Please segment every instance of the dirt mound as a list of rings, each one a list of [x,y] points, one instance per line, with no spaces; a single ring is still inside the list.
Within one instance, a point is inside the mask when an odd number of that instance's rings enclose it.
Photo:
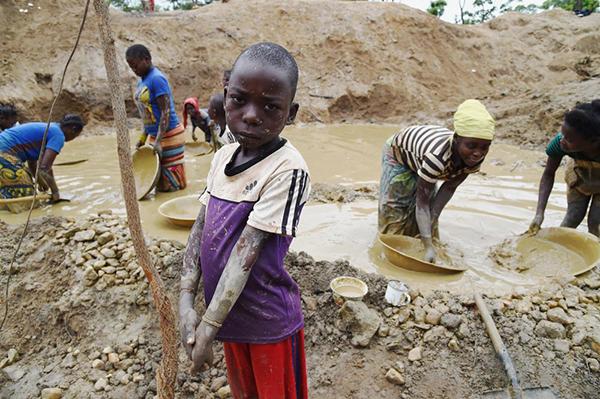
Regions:
[[[579,18],[564,11],[552,11],[533,16],[511,13],[479,26],[464,26],[449,24],[420,11],[398,4],[328,1],[249,1],[233,0],[225,4],[216,3],[191,11],[146,15],[111,12],[119,55],[131,44],[141,41],[150,47],[156,64],[169,75],[178,105],[188,96],[197,95],[204,101],[219,88],[222,70],[230,66],[241,49],[252,43],[267,40],[279,42],[291,50],[300,65],[301,75],[298,99],[301,105],[300,120],[330,122],[353,121],[445,122],[458,103],[468,97],[484,98],[499,119],[499,135],[521,143],[540,143],[548,131],[556,128],[562,112],[576,102],[594,98],[600,71],[600,55],[597,44],[600,15]],[[15,101],[29,118],[41,118],[46,111],[58,83],[59,74],[75,36],[83,4],[63,0],[41,1],[10,0],[0,4],[0,20],[5,28],[0,51],[0,99]],[[94,13],[89,18],[79,50],[74,59],[57,113],[69,110],[82,112],[90,119],[110,118],[110,105]],[[120,61],[124,92],[133,93],[135,79],[122,57]],[[132,103],[128,108],[135,115]]]
[[[161,355],[156,319],[147,285],[135,260],[124,220],[104,212],[87,220],[73,221],[56,218],[39,219],[34,221],[20,257],[9,295],[10,313],[0,343],[0,398],[37,398],[43,390],[63,393],[64,398],[152,398],[156,390],[154,375]],[[291,253],[286,260],[287,268],[301,287],[305,319],[306,346],[311,397],[342,398],[400,397],[405,398],[475,398],[481,392],[508,384],[470,297],[438,292],[427,294],[411,291],[412,304],[395,309],[383,301],[386,285],[385,277],[360,273],[347,262],[319,262],[304,253]],[[551,285],[528,292],[521,290],[507,297],[488,299],[488,304],[512,355],[524,385],[548,385],[561,396],[574,399],[594,397],[600,386],[600,275],[596,269],[580,280]],[[180,369],[177,386],[179,398],[225,398],[229,396],[221,347],[216,352],[217,366],[197,377],[190,378],[184,353],[180,350]],[[177,242],[149,240],[150,250],[170,295],[177,297],[182,248]],[[364,304],[336,305],[328,288],[332,278],[342,275],[357,276],[370,286]],[[0,260],[8,260],[22,227],[2,226],[6,233],[0,240]],[[7,270],[1,270],[0,281],[4,284]]]

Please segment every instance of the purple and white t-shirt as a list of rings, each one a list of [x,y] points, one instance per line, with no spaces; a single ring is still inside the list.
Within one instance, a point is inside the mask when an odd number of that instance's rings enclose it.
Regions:
[[[229,342],[248,343],[271,343],[280,341],[290,336],[303,327],[303,319],[299,287],[285,269],[283,261],[297,229],[299,217],[310,192],[310,180],[307,166],[301,154],[288,142],[282,139],[279,145],[271,152],[234,168],[232,161],[240,150],[239,143],[226,145],[215,153],[207,179],[207,188],[200,200],[206,207],[205,225],[202,236],[200,256],[206,303],[210,303],[220,277],[233,249],[246,225],[268,232],[273,233],[264,245],[251,272],[247,283],[220,330],[216,339]]]

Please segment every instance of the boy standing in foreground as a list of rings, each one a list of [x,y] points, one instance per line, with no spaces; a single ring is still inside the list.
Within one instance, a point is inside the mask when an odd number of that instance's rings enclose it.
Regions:
[[[215,338],[223,341],[229,383],[234,398],[303,399],[308,397],[304,348],[303,321],[299,288],[284,268],[284,259],[296,230],[300,214],[310,192],[308,169],[300,153],[280,134],[286,125],[293,122],[299,107],[294,101],[298,77],[297,63],[287,50],[274,43],[260,43],[247,48],[237,59],[232,70],[225,101],[227,123],[238,142],[224,147],[215,154],[207,180],[207,189],[200,199],[202,206],[189,238],[183,263],[179,311],[182,342],[193,363],[192,373],[198,372],[203,365],[212,363],[212,343]],[[193,306],[201,273],[204,278],[204,290],[207,310],[200,319]]]

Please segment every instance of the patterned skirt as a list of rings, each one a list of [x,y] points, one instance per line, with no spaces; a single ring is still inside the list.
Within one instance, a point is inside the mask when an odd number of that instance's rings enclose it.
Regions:
[[[32,178],[25,163],[14,156],[9,154],[0,152],[0,199],[10,199],[34,195],[34,186]]]
[[[161,140],[162,153],[161,164],[161,175],[157,187],[157,191],[164,192],[170,192],[184,189],[187,184],[184,165],[184,149],[185,139],[183,126],[180,124],[173,129],[165,133]],[[155,141],[155,137],[149,136],[149,144],[153,145]]]
[[[378,228],[380,233],[404,235],[414,237],[418,235],[419,231],[416,219],[416,196],[417,174],[401,163],[396,160],[391,144],[391,140],[388,140],[384,146],[382,154],[382,174],[380,182],[380,190],[378,212]]]
[[[393,135],[384,145],[382,156],[382,174],[380,182],[380,190],[378,210],[378,228],[380,233],[402,235],[413,237],[418,237],[420,233],[416,217],[416,196],[418,175],[402,163],[397,161],[392,146]],[[439,239],[439,225],[437,220],[432,220],[432,237]],[[438,192],[435,187],[432,202]]]

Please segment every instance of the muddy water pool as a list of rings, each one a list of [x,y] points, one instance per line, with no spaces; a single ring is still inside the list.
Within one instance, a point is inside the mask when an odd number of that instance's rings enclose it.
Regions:
[[[301,221],[301,232],[292,244],[292,250],[307,252],[316,259],[332,260],[343,259],[366,271],[381,273],[424,289],[442,288],[461,291],[467,288],[505,291],[516,285],[535,286],[539,281],[512,271],[496,267],[488,256],[489,249],[509,236],[524,233],[533,215],[537,198],[537,186],[545,157],[542,151],[531,151],[500,143],[494,143],[480,174],[472,175],[459,188],[440,218],[441,238],[451,256],[468,266],[469,270],[463,274],[442,276],[406,271],[387,263],[375,241],[377,217],[377,202],[361,200],[345,204],[311,204],[305,208]],[[284,135],[301,151],[309,166],[313,182],[339,184],[354,187],[378,182],[380,170],[380,155],[383,142],[396,130],[396,126],[360,125],[334,125],[330,126],[308,125],[287,128]],[[115,213],[124,214],[116,149],[116,138],[111,135],[80,138],[66,145],[56,162],[87,159],[84,163],[54,167],[60,191],[74,196],[74,201],[34,210],[34,216],[59,215],[77,218],[105,209],[112,209]],[[199,194],[203,189],[212,154],[194,157],[191,150],[186,159],[186,172],[189,184],[187,189],[177,193],[161,193],[139,203],[146,234],[186,242],[189,229],[173,226],[158,214],[158,207],[166,201],[179,196]],[[565,186],[559,176],[549,203],[544,226],[555,226],[560,223],[566,207]],[[15,215],[0,210],[0,218],[9,223],[23,223],[26,214]]]

